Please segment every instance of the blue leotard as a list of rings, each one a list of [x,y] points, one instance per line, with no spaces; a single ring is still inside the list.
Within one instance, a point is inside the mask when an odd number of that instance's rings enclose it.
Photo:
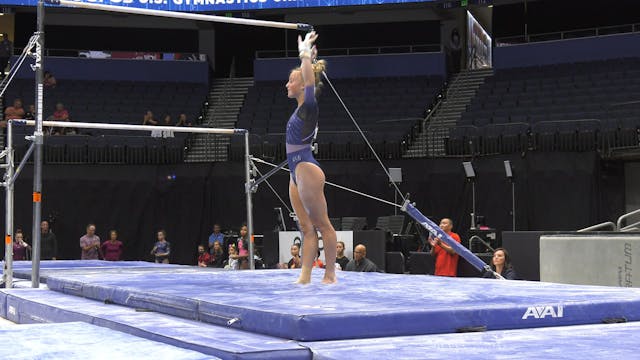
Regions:
[[[314,159],[312,151],[312,142],[316,133],[319,109],[315,96],[315,91],[314,86],[309,86],[304,88],[305,98],[304,103],[297,108],[291,116],[287,124],[286,133],[286,148],[288,164],[294,184],[297,184],[296,179],[295,170],[298,164],[302,162],[309,162],[319,166],[319,163]]]

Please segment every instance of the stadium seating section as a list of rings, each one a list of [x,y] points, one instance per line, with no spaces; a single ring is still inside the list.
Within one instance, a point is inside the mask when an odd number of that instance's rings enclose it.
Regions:
[[[346,79],[337,79],[332,82],[338,92],[367,137],[375,146],[378,152],[388,157],[400,157],[402,149],[402,141],[423,117],[426,108],[432,104],[436,95],[443,89],[443,78],[438,76],[424,77],[390,77]],[[284,134],[285,124],[295,107],[295,101],[287,98],[283,80],[276,82],[258,82],[250,89],[238,120],[238,127],[250,129],[253,136],[255,151],[263,155],[280,159],[284,158]],[[319,99],[320,113],[318,141],[319,145],[319,159],[361,159],[371,157],[370,152],[365,147],[364,141],[329,85],[325,84]],[[242,153],[240,140],[232,143],[232,153],[240,157]]]
[[[451,129],[446,151],[451,155],[485,154],[519,152],[528,150],[547,151],[587,151],[638,146],[638,131],[640,124],[640,58],[631,58],[604,61],[499,70],[482,85],[456,128]]]
[[[62,103],[69,112],[72,121],[83,122],[103,122],[129,124],[141,124],[144,113],[148,110],[153,110],[156,120],[161,121],[167,113],[171,115],[173,123],[177,122],[178,114],[185,113],[192,122],[198,117],[208,92],[207,84],[197,84],[162,82],[83,81],[58,79],[57,87],[45,89],[44,106],[44,119],[53,114],[56,103]],[[49,136],[45,138],[45,162],[98,163],[172,163],[182,161],[186,138],[185,134],[175,133],[175,138],[157,138],[138,132],[79,129],[77,135]],[[32,80],[16,80],[8,88],[4,97],[6,106],[10,105],[15,98],[22,98],[26,110],[34,101],[34,84]],[[23,136],[33,131],[27,128],[16,128],[16,150],[19,156],[28,145]]]

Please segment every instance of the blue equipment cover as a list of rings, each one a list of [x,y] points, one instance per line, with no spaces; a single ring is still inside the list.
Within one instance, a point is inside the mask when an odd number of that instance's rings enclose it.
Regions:
[[[540,360],[559,359],[583,360],[588,359],[637,359],[640,340],[640,323],[634,323],[567,326],[550,328],[507,330],[479,333],[426,335],[416,336],[303,343],[313,351],[314,360],[368,359],[366,360],[409,359],[421,360],[426,359],[463,359],[467,360],[504,359]]]
[[[292,341],[220,326],[213,325],[151,312],[141,312],[134,309],[111,304],[105,304],[96,301],[64,294],[44,289],[10,289],[0,291],[0,306],[4,306],[8,309],[6,318],[17,323],[67,322],[80,321],[116,330],[143,338],[227,359],[311,359],[311,354],[309,350]]]
[[[169,264],[159,264],[141,261],[121,261],[85,260],[49,260],[40,262],[40,277],[42,282],[46,283],[47,275],[53,270],[59,271],[62,270],[80,270],[84,272],[90,270],[119,269],[135,268],[139,269],[146,268],[150,269],[189,268],[188,266],[175,265]],[[14,278],[21,279],[31,279],[32,261],[14,261],[13,266]],[[4,269],[0,268],[0,275]]]
[[[320,283],[323,271],[314,271],[311,285],[294,285],[300,271],[292,270],[204,272],[157,272],[139,271],[134,268],[120,273],[107,270],[86,275],[76,274],[51,274],[47,282],[50,289],[103,301],[107,300],[132,307],[148,309],[173,315],[223,325],[230,321],[235,328],[294,340],[312,341],[457,332],[472,327],[485,327],[490,330],[526,328],[598,323],[611,318],[624,318],[631,321],[640,320],[640,289],[573,285],[474,278],[449,278],[430,276],[340,272],[338,285],[324,285]]]
[[[0,328],[0,337],[6,340],[7,346],[0,347],[0,358],[8,360],[29,359],[75,360],[98,359],[152,359],[192,360],[219,359],[192,350],[188,350],[126,334],[121,332],[80,322],[71,322],[62,324],[13,325]]]

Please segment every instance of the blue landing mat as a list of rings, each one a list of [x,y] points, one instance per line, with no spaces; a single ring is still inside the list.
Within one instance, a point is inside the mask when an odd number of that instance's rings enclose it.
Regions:
[[[110,269],[126,269],[130,268],[145,269],[157,269],[190,268],[187,266],[169,264],[158,264],[149,262],[137,261],[120,261],[116,262],[99,260],[59,260],[55,261],[41,261],[40,266],[40,275],[41,281],[46,283],[47,276],[53,271],[60,271],[64,270],[71,271],[79,271],[84,272],[94,270],[96,271]],[[31,261],[15,261],[13,264],[14,277],[18,279],[31,279],[32,265]],[[0,275],[4,272],[0,267]]]
[[[311,359],[311,354],[309,350],[291,341],[219,326],[188,320],[151,312],[139,312],[134,309],[116,305],[109,305],[92,300],[43,289],[11,289],[0,291],[0,307],[8,309],[5,318],[17,323],[67,322],[80,321],[97,325],[147,339],[160,342],[214,356],[224,359]]]
[[[314,272],[313,283],[307,286],[293,285],[299,273],[291,270],[170,273],[139,272],[134,268],[122,273],[52,274],[47,282],[50,289],[103,301],[107,300],[132,307],[149,309],[177,316],[223,325],[233,318],[233,327],[283,338],[305,341],[312,341],[458,332],[471,327],[485,327],[489,330],[511,329],[599,323],[608,318],[624,318],[630,321],[640,320],[640,289],[569,285],[519,281],[503,281],[474,278],[447,278],[428,276],[340,272],[338,285],[320,285],[322,272]]]
[[[314,360],[334,360],[353,359],[382,360],[393,359],[414,360],[433,359],[463,359],[467,360],[504,359],[541,359],[545,360],[554,359],[580,360],[591,359],[638,359],[640,355],[637,351],[640,347],[640,323],[567,326],[550,328],[518,330],[505,330],[481,333],[425,335],[418,336],[302,343],[313,351]]]
[[[145,359],[158,360],[162,359],[181,360],[200,360],[217,358],[194,351],[180,348],[144,339],[116,331],[84,323],[71,323],[60,324],[17,325],[13,326],[0,327],[0,336],[8,346],[0,346],[0,358],[4,360],[32,360],[36,359],[69,360],[103,359],[107,360],[124,359]]]

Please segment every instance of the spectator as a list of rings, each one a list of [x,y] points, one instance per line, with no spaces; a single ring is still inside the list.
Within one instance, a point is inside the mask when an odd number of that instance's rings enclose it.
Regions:
[[[56,103],[56,109],[52,116],[48,117],[48,120],[58,121],[65,122],[70,122],[70,117],[69,112],[65,109],[64,104],[60,103]],[[68,128],[51,128],[51,134],[54,135],[75,134],[75,130]]]
[[[175,126],[180,127],[187,127],[192,126],[191,122],[188,121],[187,118],[186,114],[183,113],[179,115],[179,117],[178,121]]]
[[[198,267],[206,267],[210,266],[211,258],[209,253],[205,251],[205,247],[203,245],[199,245],[198,248],[198,257],[197,261],[198,263]]]
[[[10,41],[7,33],[2,33],[2,40],[0,43],[0,74],[3,80],[7,74],[5,72],[10,59],[13,54],[13,43]]]
[[[13,105],[6,108],[4,112],[4,120],[6,120],[2,122],[2,127],[6,127],[6,121],[16,119],[24,119],[25,113],[21,99],[18,98],[14,100]]]
[[[29,110],[25,113],[24,118],[24,119],[29,120],[35,120],[36,114],[36,112],[35,105],[31,104],[30,106],[29,104]]]
[[[147,110],[143,118],[143,122],[142,125],[157,125],[158,123],[154,118],[153,112],[151,110]]]
[[[365,272],[380,272],[376,265],[370,260],[366,258],[366,246],[360,244],[355,247],[354,252],[354,258],[347,264],[345,269],[346,271]]]
[[[109,240],[105,241],[101,246],[102,253],[104,257],[104,260],[111,261],[120,261],[124,248],[123,243],[118,240],[118,234],[116,230],[111,230],[109,233]]]
[[[168,115],[165,115],[164,119],[161,125],[167,127],[173,126],[172,122],[171,115],[167,114]],[[171,130],[163,130],[162,133],[162,137],[165,138],[171,138],[175,137],[174,132]]]
[[[81,260],[98,260],[100,253],[100,239],[95,233],[96,229],[95,224],[89,223],[86,228],[86,234],[80,238],[81,256]]]
[[[57,81],[53,74],[49,71],[45,71],[43,75],[43,83],[44,87],[49,88],[55,88],[57,84]]]
[[[214,245],[217,241],[221,247],[224,243],[224,236],[221,232],[221,226],[218,224],[214,224],[213,227],[213,231],[211,235],[210,235],[208,239],[208,244],[209,250],[212,254],[213,252]]]
[[[57,239],[55,234],[51,231],[50,226],[48,221],[45,220],[41,222],[41,260],[57,260]]]
[[[229,245],[229,251],[228,249],[229,255],[228,260],[226,266],[223,268],[230,270],[238,270],[239,268],[239,259],[236,247],[233,243]]]
[[[325,267],[324,264],[320,258],[321,253],[319,249],[318,249],[316,257],[314,260],[312,267],[315,268],[323,268]]]
[[[345,270],[349,260],[344,254],[345,246],[344,242],[338,240],[337,245],[337,254],[336,261],[340,266],[340,270]]]
[[[440,238],[429,237],[429,241],[431,245],[431,254],[435,260],[435,270],[434,275],[440,276],[457,277],[457,267],[459,256],[452,247],[443,242]],[[440,228],[459,244],[461,241],[459,235],[453,232],[452,233],[453,223],[449,218],[443,218],[440,223]]]
[[[509,254],[506,249],[502,248],[496,248],[493,254],[492,262],[491,266],[492,270],[501,275],[504,279],[511,280],[516,280],[517,276],[513,268]],[[488,278],[495,278],[494,274],[487,272],[483,273],[483,277]]]
[[[237,241],[237,250],[238,254],[237,254],[239,261],[239,268],[244,270],[249,268],[248,259],[249,254],[248,250],[249,244],[249,240],[248,229],[246,225],[243,225],[240,229],[240,235]]]
[[[290,254],[291,252],[292,257],[287,264],[287,268],[290,269],[301,268],[301,260],[299,254],[299,252],[300,248],[298,244],[293,244],[290,249]]]
[[[13,250],[13,260],[19,261],[22,260],[27,260],[27,250],[31,250],[31,246],[27,244],[24,240],[23,234],[21,230],[17,230],[14,235]]]
[[[170,248],[170,243],[166,239],[166,232],[163,230],[159,230],[157,233],[157,241],[151,251],[151,253],[155,258],[155,263],[162,263],[169,264]]]
[[[216,268],[223,268],[224,266],[224,254],[222,246],[223,245],[219,242],[214,242],[214,243],[213,247],[211,251],[210,266]]]

